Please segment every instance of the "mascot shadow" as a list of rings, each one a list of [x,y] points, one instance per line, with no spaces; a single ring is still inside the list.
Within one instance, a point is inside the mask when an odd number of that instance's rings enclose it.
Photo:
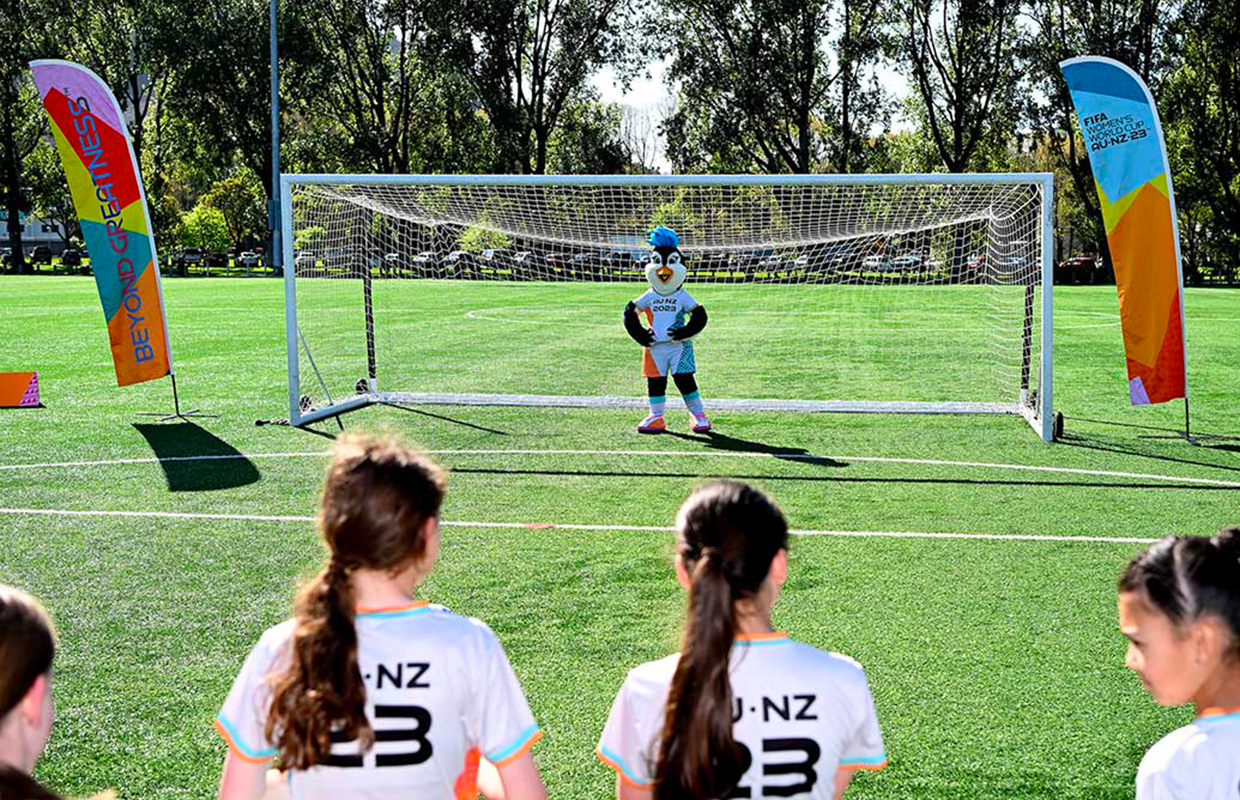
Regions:
[[[146,439],[163,469],[169,490],[173,492],[192,492],[222,490],[248,485],[258,481],[261,475],[255,465],[231,445],[191,421],[175,424],[134,424],[135,429]]]
[[[804,449],[772,445],[761,442],[737,438],[713,430],[705,433],[689,434],[671,431],[665,431],[662,435],[698,443],[710,450],[717,450],[768,454],[773,458],[826,468],[844,468],[850,466],[847,462],[813,454]]]

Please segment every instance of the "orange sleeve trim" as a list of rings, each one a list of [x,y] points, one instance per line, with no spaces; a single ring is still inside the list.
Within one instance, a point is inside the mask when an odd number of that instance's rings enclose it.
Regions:
[[[883,769],[888,766],[889,762],[885,760],[877,764],[857,764],[859,763],[847,764],[841,763],[838,768],[842,770],[855,771],[855,770],[878,771]]]
[[[518,758],[526,752],[538,741],[543,737],[544,733],[542,730],[537,730],[529,739],[518,747],[514,752],[500,760],[491,762],[497,767],[505,765],[513,761]]]
[[[595,754],[598,759],[607,766],[616,772],[622,782],[627,785],[638,790],[649,791],[653,788],[651,783],[638,783],[626,775],[623,767],[619,764],[605,756],[599,749],[596,749]]]
[[[228,732],[217,718],[214,722],[215,728],[227,744],[229,749],[234,756],[248,763],[259,764],[265,764],[270,762],[273,757],[261,758],[256,758],[246,754],[237,746]]]

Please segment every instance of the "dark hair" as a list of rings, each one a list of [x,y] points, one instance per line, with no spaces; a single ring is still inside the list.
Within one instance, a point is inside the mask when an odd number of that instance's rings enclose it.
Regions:
[[[61,796],[47,789],[37,782],[33,777],[21,770],[6,764],[0,764],[0,800],[64,800]]]
[[[0,720],[4,717],[21,701],[37,678],[50,672],[55,654],[55,631],[48,613],[34,597],[16,588],[0,584],[0,666]]]
[[[753,596],[764,583],[777,552],[788,547],[787,523],[777,506],[760,491],[739,482],[715,482],[695,490],[683,504],[678,515],[679,555],[691,577],[688,616],[683,635],[680,657],[669,691],[660,747],[654,771],[653,797],[657,800],[708,800],[728,794],[742,778],[744,761],[733,735],[732,694],[728,670],[730,653],[736,633],[735,602]]]
[[[423,534],[425,522],[438,516],[445,489],[445,474],[435,463],[394,440],[363,436],[344,436],[337,442],[327,474],[318,515],[319,527],[332,555],[327,565],[298,595],[289,669],[274,677],[271,708],[265,727],[267,738],[278,746],[282,768],[305,770],[320,762],[330,751],[333,730],[360,742],[365,750],[373,744],[374,734],[365,714],[365,687],[359,670],[353,589],[349,573],[358,568],[388,571],[401,570],[424,556],[426,544]]]
[[[1153,544],[1130,562],[1119,580],[1120,592],[1138,592],[1177,626],[1188,624],[1207,614],[1220,618],[1229,628],[1231,636],[1230,656],[1240,660],[1240,527],[1228,527],[1213,537],[1167,537]]]

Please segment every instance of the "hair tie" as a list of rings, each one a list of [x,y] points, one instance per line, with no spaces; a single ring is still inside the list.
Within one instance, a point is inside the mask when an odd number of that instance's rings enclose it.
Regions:
[[[350,567],[345,561],[337,556],[333,555],[329,562],[327,570],[329,580],[343,579],[347,577]]]

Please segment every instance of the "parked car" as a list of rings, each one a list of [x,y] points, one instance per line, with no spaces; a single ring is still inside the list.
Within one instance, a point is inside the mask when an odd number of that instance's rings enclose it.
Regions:
[[[316,252],[308,250],[304,250],[296,253],[294,259],[294,266],[295,270],[312,270],[317,266],[318,256]]]
[[[327,268],[343,268],[351,265],[354,255],[348,248],[340,247],[327,249],[323,255],[323,259]]]
[[[60,257],[61,265],[67,268],[79,268],[82,266],[83,256],[81,251],[75,248],[67,248],[62,252]]]
[[[260,265],[260,261],[257,253],[252,251],[243,251],[237,256],[236,265],[239,268],[245,268],[247,275],[253,270],[258,269]]]
[[[1094,282],[1098,267],[1096,259],[1090,256],[1079,256],[1066,259],[1057,265],[1055,281],[1059,283],[1077,283],[1090,284]]]
[[[12,253],[12,249],[9,247],[0,248],[0,267],[11,267],[13,262]]]
[[[434,269],[438,263],[438,255],[433,251],[422,251],[411,259],[411,265],[414,270],[420,274],[428,275],[433,273]]]
[[[893,257],[890,263],[891,268],[900,273],[917,272],[923,268],[924,264],[922,257],[910,254]]]
[[[33,264],[51,264],[53,256],[50,248],[46,245],[39,245],[34,247],[30,254],[29,259]]]
[[[444,274],[454,274],[467,268],[470,264],[473,256],[470,252],[457,250],[449,253],[442,261],[440,271]]]
[[[173,265],[177,267],[181,275],[185,275],[188,268],[194,266],[202,264],[204,259],[203,251],[199,248],[192,247],[190,248],[185,248],[175,254],[172,260]]]
[[[226,252],[211,252],[206,257],[207,266],[221,268],[227,270],[230,262],[230,255]]]
[[[863,259],[862,264],[862,268],[868,270],[886,270],[891,268],[892,264],[891,257],[884,255],[872,255]]]

